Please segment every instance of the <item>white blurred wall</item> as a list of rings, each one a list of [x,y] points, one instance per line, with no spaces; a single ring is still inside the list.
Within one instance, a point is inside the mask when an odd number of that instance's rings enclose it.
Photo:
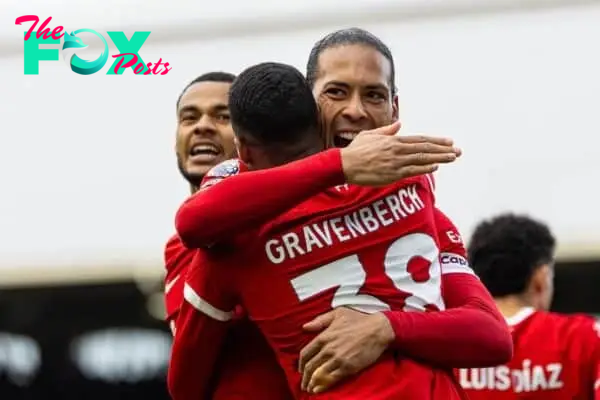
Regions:
[[[203,2],[172,1],[182,6],[159,11],[158,1],[144,1],[142,16],[133,15],[133,0],[120,6],[104,0],[104,8],[83,13],[74,1],[62,1],[63,6],[48,6],[49,2],[30,0],[3,4],[0,9],[11,20],[1,26],[0,61],[2,119],[0,142],[0,282],[23,280],[24,273],[37,280],[55,277],[67,267],[77,267],[80,275],[119,273],[161,274],[162,245],[173,231],[173,215],[188,189],[178,174],[174,157],[175,101],[182,87],[197,75],[214,69],[238,72],[251,63],[269,60],[291,63],[303,70],[311,45],[326,32],[355,24],[374,32],[390,45],[396,58],[402,118],[406,132],[424,132],[453,137],[465,152],[458,164],[446,167],[438,175],[438,201],[467,236],[478,219],[506,210],[525,212],[548,221],[559,237],[562,255],[600,255],[600,213],[596,212],[598,200],[600,120],[597,115],[600,103],[600,58],[597,45],[600,34],[600,1],[572,2],[572,7],[480,13],[465,12],[464,5],[501,6],[512,1],[461,1],[429,2],[429,9],[410,0],[380,1],[357,2],[352,10],[347,2],[324,2],[326,12],[309,19],[318,1],[292,2],[285,10],[281,2],[260,2],[239,12],[240,1],[221,1],[219,10],[210,9],[213,20],[201,25],[208,16],[200,13]],[[145,61],[167,60],[174,69],[165,76],[104,75],[78,76],[61,62],[41,62],[39,76],[23,75],[22,29],[13,25],[15,17],[29,13],[54,16],[51,26],[68,25],[66,29],[134,27],[153,31],[140,53]],[[255,16],[272,14],[255,36],[251,34]],[[238,19],[250,18],[247,25],[228,26],[225,18],[228,12]],[[295,25],[290,17],[291,7],[303,8],[305,18]],[[344,8],[337,16],[326,11],[337,5]],[[215,39],[206,32],[213,26]]]

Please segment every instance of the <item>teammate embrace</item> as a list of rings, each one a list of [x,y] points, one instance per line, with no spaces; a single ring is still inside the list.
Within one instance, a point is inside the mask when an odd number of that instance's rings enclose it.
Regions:
[[[302,398],[345,399],[456,399],[467,398],[453,375],[453,368],[487,367],[510,361],[513,345],[506,323],[491,297],[466,263],[464,246],[454,225],[435,205],[433,172],[440,164],[451,163],[461,154],[449,139],[399,135],[398,104],[394,83],[394,62],[390,51],[378,38],[358,28],[333,32],[315,45],[309,59],[306,78],[292,66],[268,62],[248,68],[231,84],[224,73],[202,78],[187,87],[178,102],[178,163],[195,192],[176,213],[177,236],[167,244],[167,307],[175,335],[168,382],[173,399],[224,398],[273,399]],[[207,172],[209,166],[233,155],[232,127],[236,139],[238,159],[227,161]]]

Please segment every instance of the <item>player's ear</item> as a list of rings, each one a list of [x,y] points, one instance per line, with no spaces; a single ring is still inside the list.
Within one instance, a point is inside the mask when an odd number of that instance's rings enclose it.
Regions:
[[[396,95],[394,95],[392,99],[392,121],[395,122],[399,120],[399,103],[398,96]]]
[[[534,307],[539,310],[545,310],[549,309],[552,302],[552,297],[554,293],[554,267],[550,264],[544,264],[537,268],[533,274],[531,282],[532,284],[531,289],[534,296]]]
[[[253,163],[252,160],[252,154],[251,147],[246,144],[245,138],[236,136],[234,139],[234,142],[237,150],[238,156],[250,169]]]
[[[533,295],[541,299],[551,290],[553,282],[553,273],[552,269],[549,265],[545,264],[540,266],[536,269],[532,275],[530,283],[530,289]]]

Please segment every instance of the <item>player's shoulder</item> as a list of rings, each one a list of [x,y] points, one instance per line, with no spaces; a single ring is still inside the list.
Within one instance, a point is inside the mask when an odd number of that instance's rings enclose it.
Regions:
[[[553,312],[546,312],[540,311],[538,313],[545,324],[554,326],[558,330],[560,331],[562,337],[572,337],[578,339],[585,337],[594,338],[600,336],[600,324],[597,318],[583,313],[571,314],[565,314]]]
[[[402,190],[417,189],[421,193],[427,193],[433,196],[434,192],[434,187],[429,177],[429,174],[425,175],[421,175],[405,178],[384,186],[372,187],[365,186],[351,185],[356,190],[361,190],[373,193],[384,193],[402,191]]]
[[[425,175],[424,176],[424,177],[429,185],[432,192],[435,192],[436,187],[436,183],[434,173],[430,173]]]
[[[240,159],[234,158],[222,162],[210,169],[206,175],[207,178],[216,178],[214,177],[222,178],[232,176],[244,172],[247,168],[246,166]]]
[[[200,190],[205,189],[217,183],[226,178],[237,175],[243,172],[247,171],[247,167],[240,159],[234,158],[222,162],[211,168],[204,177],[200,186]]]
[[[584,314],[579,313],[579,314],[568,315],[564,317],[568,320],[568,324],[573,327],[573,330],[580,334],[600,336],[600,321],[595,317],[590,315]]]

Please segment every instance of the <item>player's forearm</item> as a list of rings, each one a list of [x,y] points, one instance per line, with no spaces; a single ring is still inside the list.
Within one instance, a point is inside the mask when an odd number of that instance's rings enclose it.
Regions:
[[[214,320],[200,313],[184,301],[176,322],[176,332],[173,344],[167,379],[169,392],[173,400],[194,400],[206,398],[208,389],[208,385],[226,328],[226,324]]]
[[[393,346],[408,356],[436,365],[449,368],[487,367],[508,362],[512,356],[512,339],[506,323],[498,311],[489,293],[475,276],[466,274],[443,274],[444,297],[447,307],[446,311],[426,313],[389,311],[385,313],[391,324],[396,336]]]
[[[178,211],[176,218],[176,229],[184,244],[190,248],[199,248],[229,238],[232,234],[252,228],[273,218],[292,207],[328,188],[345,182],[339,149],[331,149],[304,159],[271,169],[248,172],[226,179],[222,182],[197,193],[185,202]]]

